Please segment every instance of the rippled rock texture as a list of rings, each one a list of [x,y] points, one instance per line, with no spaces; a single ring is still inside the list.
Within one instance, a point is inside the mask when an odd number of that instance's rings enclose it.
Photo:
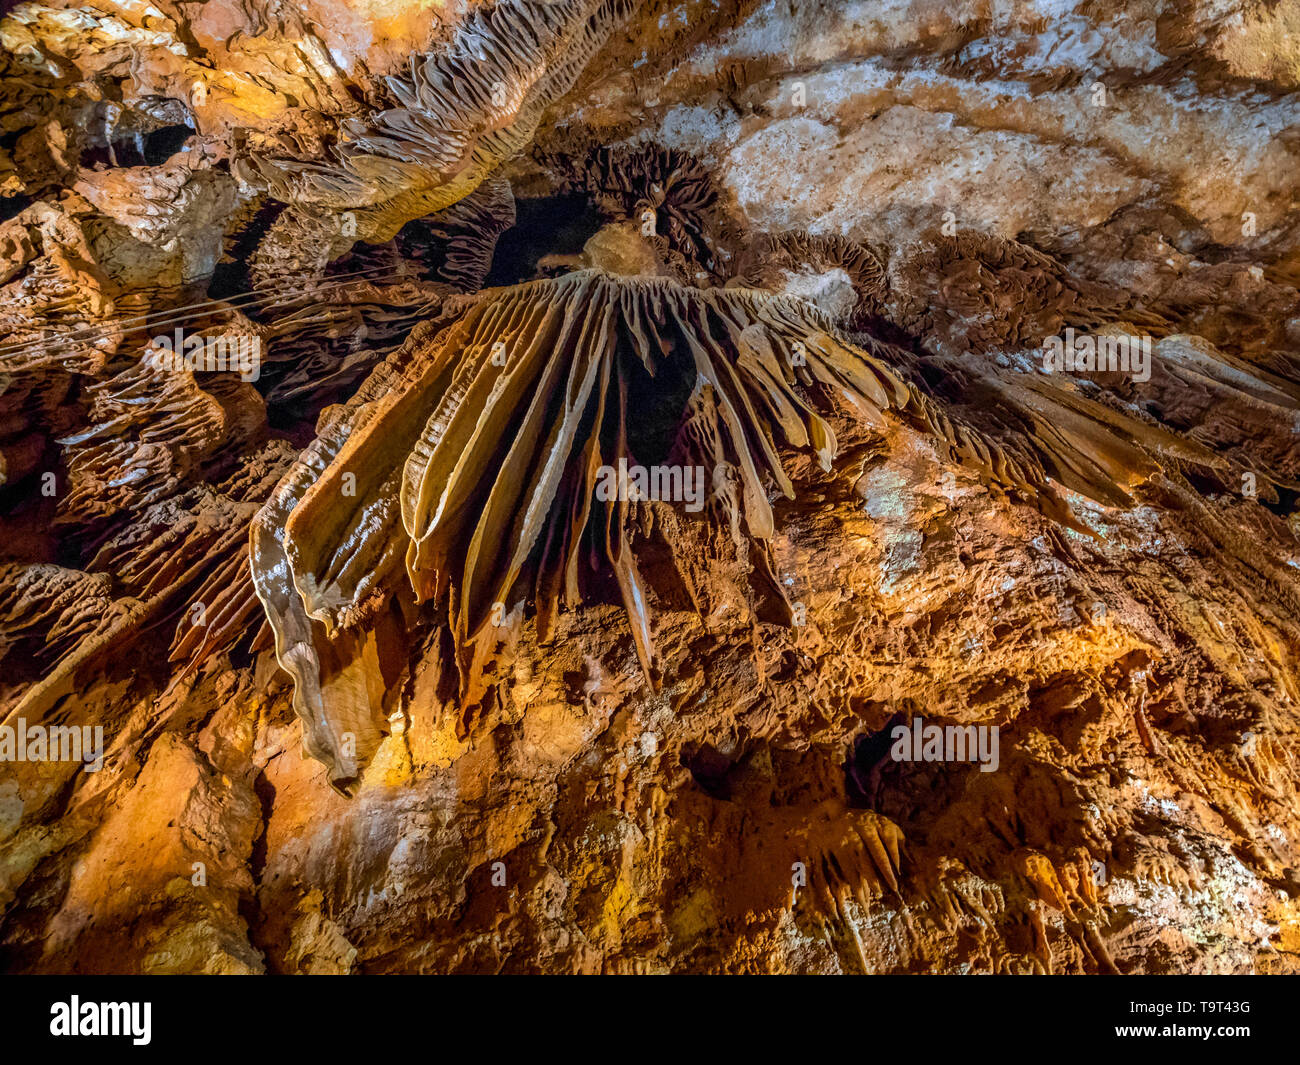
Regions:
[[[1034,0],[554,0],[139,3],[4,3],[0,58],[0,960],[6,972],[297,973],[460,972],[1279,973],[1300,971],[1300,294],[1300,6],[1292,0],[1089,2]]]

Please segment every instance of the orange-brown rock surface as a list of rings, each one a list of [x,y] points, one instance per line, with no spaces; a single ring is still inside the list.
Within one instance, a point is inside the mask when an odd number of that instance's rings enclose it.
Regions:
[[[0,966],[7,972],[284,973],[481,972],[1295,973],[1300,946],[1300,7],[1292,0],[1100,2],[868,0],[309,0],[296,4],[30,0],[0,5]],[[704,472],[673,497],[603,490],[619,465]],[[1051,363],[1058,337],[1132,361]],[[936,755],[897,737],[945,729]]]

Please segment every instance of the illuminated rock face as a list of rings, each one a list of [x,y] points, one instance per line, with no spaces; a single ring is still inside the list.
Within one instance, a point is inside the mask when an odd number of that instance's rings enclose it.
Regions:
[[[1294,3],[1016,3],[506,0],[500,3],[327,0],[282,9],[214,1],[194,8],[17,4],[0,24],[0,967],[42,972],[1284,972],[1300,946],[1300,678],[1300,218],[1295,201],[1300,109]]]

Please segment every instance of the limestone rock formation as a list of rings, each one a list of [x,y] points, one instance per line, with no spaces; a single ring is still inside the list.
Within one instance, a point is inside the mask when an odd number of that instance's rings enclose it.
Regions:
[[[0,13],[0,969],[52,973],[715,972],[730,973],[1295,973],[1300,940],[1300,64],[1294,1],[467,0],[445,3],[22,0]]]

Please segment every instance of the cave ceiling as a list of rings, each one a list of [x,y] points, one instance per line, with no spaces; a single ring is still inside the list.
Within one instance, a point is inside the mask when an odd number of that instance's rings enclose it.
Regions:
[[[65,0],[0,4],[0,970],[51,973],[1296,973],[1300,933],[1300,7],[1296,0],[826,0]]]

